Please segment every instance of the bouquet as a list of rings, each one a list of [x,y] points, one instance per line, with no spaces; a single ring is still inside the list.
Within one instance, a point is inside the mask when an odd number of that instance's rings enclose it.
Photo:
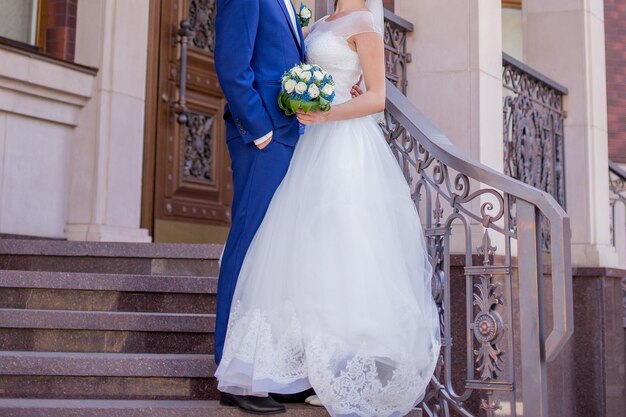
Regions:
[[[299,64],[285,73],[281,80],[281,88],[278,99],[279,106],[288,117],[301,110],[306,113],[310,111],[329,111],[332,103],[335,97],[335,84],[331,75],[317,65]]]
[[[312,18],[312,12],[306,5],[302,4],[301,4],[298,16],[300,24],[303,28],[308,26],[311,18]]]

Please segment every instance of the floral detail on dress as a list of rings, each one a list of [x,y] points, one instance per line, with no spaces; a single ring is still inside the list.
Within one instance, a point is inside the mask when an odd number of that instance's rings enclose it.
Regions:
[[[232,310],[223,358],[220,367],[228,368],[229,363],[236,360],[251,366],[254,371],[253,376],[255,380],[269,380],[281,384],[288,384],[307,378],[322,402],[333,416],[387,417],[406,414],[416,405],[415,401],[422,396],[429,382],[439,355],[440,344],[437,340],[430,347],[429,369],[423,369],[405,352],[393,359],[382,357],[375,357],[362,353],[367,350],[365,345],[356,351],[336,337],[321,333],[310,335],[305,334],[296,314],[291,315],[288,328],[280,332],[280,337],[275,339],[272,327],[268,321],[266,312],[255,310],[242,313],[238,300]]]

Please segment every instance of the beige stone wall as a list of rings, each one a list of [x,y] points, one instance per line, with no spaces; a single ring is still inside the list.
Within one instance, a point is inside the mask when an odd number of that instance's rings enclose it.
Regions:
[[[0,233],[43,236],[62,239],[67,219],[68,191],[71,174],[69,166],[69,158],[74,128],[78,125],[81,111],[91,97],[94,83],[94,74],[15,49],[0,47]]]

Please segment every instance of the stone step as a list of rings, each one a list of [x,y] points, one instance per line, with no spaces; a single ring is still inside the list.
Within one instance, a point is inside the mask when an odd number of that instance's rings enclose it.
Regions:
[[[102,291],[67,290],[12,288],[0,288],[0,308],[12,309],[99,311],[121,312],[164,313],[210,314],[216,312],[216,294],[189,294],[172,292],[168,293],[157,293]]]
[[[0,288],[45,289],[71,290],[110,291],[122,292],[155,293],[213,294],[217,292],[217,278],[189,276],[109,274],[57,272],[38,271],[0,270]]]
[[[244,417],[249,415],[235,408],[222,406],[216,401],[158,401],[94,400],[5,399],[0,399],[0,414],[4,417]],[[305,405],[288,405],[286,413],[280,415],[287,417],[328,417],[328,413],[322,408]],[[421,410],[415,410],[406,417],[422,417]]]
[[[0,374],[4,375],[27,376],[77,376],[134,377],[194,378],[210,378],[214,375],[216,366],[212,355],[164,354],[89,353],[67,352],[13,352],[1,351],[0,356]]]
[[[212,355],[158,354],[120,354],[64,352],[5,352],[0,352],[0,397],[7,398],[74,399],[193,400],[214,400],[218,398],[217,383],[214,377],[215,365]]]
[[[25,375],[0,375],[0,398],[74,399],[149,400],[218,400],[217,382],[214,378],[156,377],[117,377],[95,376],[53,376],[45,375],[41,376]]]
[[[219,259],[223,246],[218,244],[189,244],[167,243],[136,243],[114,242],[86,242],[49,240],[0,239],[0,254],[9,255],[50,256],[72,256],[118,258],[150,258],[173,259]]]
[[[139,401],[117,400],[76,400],[0,399],[0,414],[4,417],[244,417],[249,415],[235,408],[222,406],[216,401]],[[286,413],[280,415],[287,417],[329,417],[323,408],[313,407],[306,405],[289,405]],[[420,412],[412,412],[408,417],[421,417]]]
[[[7,351],[38,351],[61,352],[92,352],[115,353],[170,353],[193,354],[209,354],[214,352],[214,340],[212,334],[202,333],[156,332],[121,331],[113,330],[85,330],[0,328],[0,347]]]
[[[24,270],[101,273],[156,275],[216,276],[219,271],[218,261],[223,245],[197,244],[121,243],[115,242],[75,242],[8,239],[0,239],[0,269],[9,270]]]
[[[105,274],[5,270],[0,272],[0,308],[31,309],[124,311],[141,312],[186,313],[215,313],[217,278],[212,277]]]
[[[54,329],[77,330],[99,330],[122,331],[155,332],[208,333],[213,333],[215,326],[215,315],[209,314],[148,313],[126,312],[92,311],[48,310],[0,309],[0,328],[23,329]]]

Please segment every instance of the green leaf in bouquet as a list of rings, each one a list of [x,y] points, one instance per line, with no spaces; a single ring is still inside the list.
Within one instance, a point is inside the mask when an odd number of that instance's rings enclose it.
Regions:
[[[302,103],[302,109],[304,113],[307,113],[311,111],[315,105],[315,102],[307,101]]]
[[[289,106],[292,112],[295,113],[299,110],[302,105],[302,100],[290,100],[289,102]]]
[[[286,94],[280,94],[278,98],[278,102],[279,106],[287,116],[290,116],[294,114],[290,107],[290,99],[288,95]]]
[[[320,109],[319,100],[317,100],[311,103],[312,105],[310,111],[312,111],[314,112],[319,110]]]
[[[278,104],[280,109],[284,111],[287,109],[285,109],[284,100],[284,94],[279,94],[278,99]]]
[[[320,105],[319,107],[321,111],[326,112],[330,110],[331,106],[331,102],[323,97],[320,97]]]

